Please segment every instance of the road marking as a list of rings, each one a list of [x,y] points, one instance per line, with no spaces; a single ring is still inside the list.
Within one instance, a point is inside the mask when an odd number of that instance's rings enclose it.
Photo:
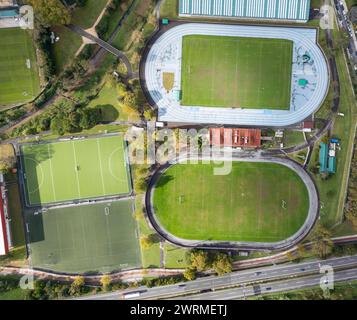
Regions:
[[[77,183],[78,191],[79,198],[81,198],[80,186],[79,179],[78,170],[75,170]],[[76,154],[74,143],[72,140],[72,146],[74,157],[75,163],[76,168],[78,165]]]

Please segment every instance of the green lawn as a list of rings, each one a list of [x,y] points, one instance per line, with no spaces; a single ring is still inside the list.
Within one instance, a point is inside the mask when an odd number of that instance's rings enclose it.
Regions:
[[[288,110],[290,106],[291,90],[292,58],[293,42],[287,40],[212,36],[193,35],[183,37],[182,76],[182,105],[193,106],[224,107],[236,107],[260,109],[284,109]]]
[[[63,26],[53,28],[54,33],[61,39],[53,45],[52,49],[55,61],[57,74],[64,70],[65,66],[71,62],[74,58],[75,54],[80,47],[82,43],[82,37],[67,28]]]
[[[0,46],[0,107],[4,105],[20,103],[34,99],[40,91],[39,77],[35,51],[31,36],[28,31],[18,28],[4,28],[0,30],[0,37],[1,41]]]
[[[82,7],[77,7],[74,11],[72,15],[72,23],[81,26],[81,27],[86,29],[92,27],[95,22],[107,3],[109,1],[107,0],[86,0],[85,5]]]
[[[188,249],[181,248],[165,243],[164,248],[165,267],[168,268],[185,268],[190,266],[187,262],[186,256],[189,251]]]
[[[143,268],[160,268],[160,245],[158,241],[149,247],[141,247],[142,263]],[[149,227],[148,223],[143,214],[137,220],[138,225],[139,227],[140,237],[145,237],[156,232],[153,229]],[[141,196],[136,196],[136,208],[142,208],[144,205],[143,200]]]
[[[133,215],[133,200],[122,200],[120,201],[62,208],[51,209],[46,212],[36,214],[32,211],[26,213],[26,220],[29,230],[29,234],[32,264],[36,267],[65,272],[76,272],[80,273],[92,271],[108,272],[114,270],[141,267],[140,249],[137,234],[137,225]]]
[[[122,194],[126,194],[130,192],[130,186],[125,148],[125,144],[122,136],[109,136],[111,137],[94,138],[51,143],[33,144],[26,144],[21,147],[27,193],[27,200],[30,205],[60,202],[78,199],[84,199]]]
[[[273,242],[282,240],[294,234],[303,224],[307,216],[309,205],[308,193],[304,184],[295,172],[284,166],[272,163],[257,163],[233,162],[232,172],[228,175],[213,175],[214,164],[200,164],[194,165],[186,164],[175,165],[169,168],[159,180],[154,193],[154,205],[157,217],[167,231],[181,238],[199,240],[212,240]]]
[[[163,18],[175,19],[177,18],[178,8],[178,1],[176,0],[164,0],[161,6],[160,11],[160,16]]]
[[[123,109],[120,105],[118,99],[118,94],[116,88],[111,87],[109,84],[105,84],[99,93],[97,97],[90,102],[89,107],[99,108],[101,112],[101,121],[111,122],[118,121],[136,121],[140,120],[138,116],[129,115],[124,113]]]
[[[286,130],[284,132],[284,140],[283,138],[284,147],[288,147],[297,145],[302,143],[306,140],[304,138],[303,132],[300,131]]]
[[[0,301],[5,300],[25,300],[26,295],[26,291],[20,288],[15,288],[17,289],[8,290],[10,291],[0,293]],[[1,278],[0,280],[1,282]]]

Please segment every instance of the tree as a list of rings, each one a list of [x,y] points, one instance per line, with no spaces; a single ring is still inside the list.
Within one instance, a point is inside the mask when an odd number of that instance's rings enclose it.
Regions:
[[[349,43],[349,37],[346,31],[341,30],[336,33],[337,36],[335,40],[335,46],[336,50],[345,49],[348,47]]]
[[[192,268],[187,268],[184,272],[184,274],[183,275],[186,280],[191,281],[196,279],[196,270]]]
[[[70,12],[63,4],[60,0],[26,0],[26,3],[32,6],[34,10],[35,16],[44,26],[48,26],[65,25],[70,23],[71,19]]]
[[[102,286],[103,291],[108,291],[110,288],[112,280],[110,275],[103,275],[100,280],[100,282]]]
[[[353,210],[347,210],[346,215],[347,220],[350,221],[353,226],[357,227],[357,212],[354,207]]]
[[[135,190],[138,194],[143,193],[146,191],[147,185],[145,178],[139,178],[134,180],[134,188]]]
[[[155,26],[157,21],[157,19],[155,15],[153,14],[152,14],[148,16],[147,22],[152,25]]]
[[[85,284],[85,280],[83,276],[76,276],[73,281],[70,287],[69,291],[70,295],[78,295],[81,293],[82,289],[83,288]]]
[[[148,236],[142,236],[140,239],[140,243],[142,248],[145,249],[146,249],[150,248],[153,244],[153,243]]]
[[[130,60],[131,64],[135,65],[136,63],[137,65],[140,61],[141,56],[140,55],[136,50],[132,55]]]
[[[51,121],[50,130],[60,135],[63,135],[65,132],[63,128],[63,118],[60,116],[55,116]]]
[[[331,238],[331,233],[320,223],[318,223],[314,232],[312,236],[312,251],[320,258],[325,258],[332,252],[333,248],[333,242]]]
[[[119,82],[117,85],[117,89],[118,95],[120,98],[124,98],[125,94],[126,96],[127,89],[126,85],[123,83]]]
[[[135,108],[137,106],[136,103],[136,97],[134,93],[129,91],[127,91],[123,98],[123,103],[127,106],[131,108]]]
[[[133,31],[131,38],[134,43],[140,43],[143,39],[143,33],[137,30]]]
[[[306,250],[304,245],[300,243],[299,245],[298,243],[297,250],[297,254],[299,258],[303,258],[305,256]]]
[[[134,216],[137,221],[138,221],[144,218],[144,214],[142,209],[137,209],[135,212]]]
[[[232,272],[232,262],[230,258],[227,254],[220,253],[218,254],[217,254],[215,259],[212,265],[213,269],[215,270],[218,275],[223,275],[223,274]]]
[[[200,272],[206,270],[210,266],[209,262],[209,258],[207,252],[200,250],[198,251],[192,251],[190,255],[190,258],[191,266]]]
[[[142,236],[140,239],[140,243],[142,247],[146,249],[147,248],[151,247],[154,244],[159,242],[160,240],[157,234],[151,234],[147,236]]]
[[[100,110],[97,108],[86,108],[81,112],[81,116],[79,124],[82,129],[88,129],[93,127],[99,122],[100,118]]]

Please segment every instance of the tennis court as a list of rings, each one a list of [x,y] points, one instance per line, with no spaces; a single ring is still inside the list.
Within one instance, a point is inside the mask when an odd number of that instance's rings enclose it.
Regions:
[[[74,200],[96,198],[130,193],[131,187],[124,140],[122,136],[114,136],[36,144],[21,145],[22,162],[24,169],[24,178],[27,196],[27,201],[29,205],[35,205],[69,201]]]
[[[63,208],[53,208],[43,212],[28,211],[25,215],[27,232],[29,237],[30,253],[31,262],[34,267],[63,272],[78,273],[91,272],[107,272],[141,266],[141,257],[136,222],[133,216],[133,200],[121,200],[116,202],[101,203]]]
[[[4,105],[20,103],[26,101],[32,100],[39,93],[40,87],[39,82],[38,67],[37,67],[35,50],[29,31],[18,28],[0,28],[0,105]]]
[[[231,107],[258,109],[277,109],[288,110],[290,106],[293,50],[293,41],[279,39],[232,37],[197,35],[183,36],[182,67],[182,106]]]

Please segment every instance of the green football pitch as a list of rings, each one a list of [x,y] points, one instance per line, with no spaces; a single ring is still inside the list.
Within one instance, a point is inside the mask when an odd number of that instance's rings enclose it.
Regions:
[[[19,103],[33,99],[38,94],[40,89],[39,84],[38,66],[37,68],[35,49],[28,31],[18,28],[0,28],[0,106],[5,105]]]
[[[293,42],[287,40],[273,39],[232,37],[192,35],[183,37],[182,66],[182,98],[181,105],[186,106],[231,107],[263,109],[290,109]]]
[[[282,165],[271,163],[232,162],[232,172],[228,175],[213,175],[214,164],[181,164],[170,167],[160,178],[154,191],[154,207],[156,215],[162,226],[173,235],[186,239],[195,240],[213,240],[263,242],[273,242],[285,239],[297,232],[307,218],[309,203],[308,191],[304,183],[294,171]]]
[[[24,178],[27,191],[27,199],[29,205],[33,205],[68,201],[73,200],[117,195],[118,194],[128,194],[131,190],[125,148],[125,144],[122,136],[111,136],[109,137],[96,138],[39,144],[28,144],[21,146],[22,161],[24,168]]]
[[[25,215],[27,229],[29,234],[30,254],[31,262],[34,267],[57,271],[79,273],[94,271],[105,272],[122,269],[141,267],[141,258],[137,227],[133,214],[133,200],[121,200],[113,202],[69,207],[65,208],[54,208],[44,212],[27,211]]]

